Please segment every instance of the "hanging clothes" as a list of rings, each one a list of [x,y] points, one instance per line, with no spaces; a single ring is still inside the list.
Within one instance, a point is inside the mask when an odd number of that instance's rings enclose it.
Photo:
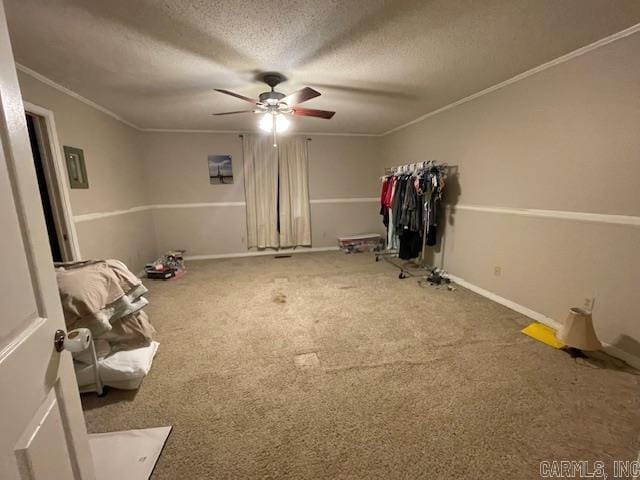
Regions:
[[[437,244],[438,216],[444,185],[444,177],[442,168],[430,162],[410,173],[398,173],[381,177],[380,213],[383,217],[383,223],[387,229],[387,249],[398,249],[400,258],[405,259],[416,258],[422,254],[423,244],[423,236],[426,232],[425,245],[432,246]]]
[[[413,231],[407,230],[400,235],[399,250],[398,255],[400,259],[409,260],[420,256],[422,249],[422,233]]]
[[[387,195],[385,199],[385,204],[388,211],[389,218],[387,228],[387,249],[397,249],[399,242],[398,237],[396,231],[394,227],[394,220],[393,213],[392,209],[393,199],[395,192],[397,183],[397,179],[394,175],[390,179],[391,185],[388,190]]]
[[[393,175],[389,175],[382,178],[380,201],[380,213],[383,217],[383,223],[387,229],[387,242],[386,249],[395,249],[398,245],[396,230],[396,219],[398,214],[396,210],[394,214],[395,204],[395,200],[398,184],[398,178]]]
[[[404,176],[404,194],[402,200],[402,206],[400,210],[400,215],[399,224],[401,228],[401,232],[399,236],[399,258],[407,260],[420,256],[422,248],[422,226],[423,210],[421,197],[415,187],[414,176]]]
[[[422,187],[425,201],[424,206],[426,215],[427,227],[427,231],[426,246],[435,246],[437,243],[438,219],[438,209],[444,188],[444,176],[439,168],[435,167],[431,167],[422,179]]]
[[[383,177],[380,199],[380,213],[383,217],[383,223],[387,228],[389,224],[389,209],[386,201],[390,190],[392,187],[392,177]]]
[[[394,226],[395,230],[399,233],[403,230],[402,217],[402,211],[404,204],[404,199],[406,191],[408,177],[403,175],[398,177],[396,187],[392,201],[392,209],[394,220]]]

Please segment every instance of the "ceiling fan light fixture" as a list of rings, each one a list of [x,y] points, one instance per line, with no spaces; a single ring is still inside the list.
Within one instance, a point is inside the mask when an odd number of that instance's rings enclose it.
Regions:
[[[254,112],[262,115],[258,123],[259,129],[274,135],[274,146],[276,146],[276,134],[284,132],[290,127],[289,115],[312,117],[326,119],[330,119],[335,115],[335,111],[330,111],[298,107],[300,104],[322,95],[312,88],[306,87],[287,95],[275,90],[275,87],[287,79],[282,74],[275,72],[267,72],[261,75],[261,80],[271,87],[270,91],[263,92],[255,99],[230,91],[222,89],[213,89],[218,92],[234,97],[254,105],[254,110],[248,110],[214,113],[215,116]]]
[[[288,129],[290,125],[290,121],[286,116],[282,114],[278,114],[276,118],[276,130],[278,133],[282,133],[288,130]]]
[[[261,118],[259,122],[259,128],[264,131],[270,133],[273,131],[274,121],[275,118],[275,127],[277,133],[282,133],[288,130],[290,124],[290,120],[285,117],[284,115],[275,113],[265,113]]]
[[[259,128],[264,131],[267,132],[271,132],[273,127],[273,121],[272,114],[268,113],[265,113],[260,119],[259,124]]]

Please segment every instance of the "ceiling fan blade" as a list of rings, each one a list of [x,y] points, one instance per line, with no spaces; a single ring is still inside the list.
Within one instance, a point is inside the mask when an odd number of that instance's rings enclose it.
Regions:
[[[228,95],[235,97],[253,104],[259,104],[258,100],[247,97],[227,90],[221,89],[214,89],[215,91]]]
[[[288,95],[280,101],[283,102],[290,106],[293,106],[304,102],[317,97],[321,95],[321,93],[309,87],[304,88],[299,90]]]
[[[242,111],[233,111],[229,112],[213,113],[210,115],[217,116],[226,115],[244,113],[253,113],[256,111],[254,110],[244,110]]]
[[[330,111],[313,109],[301,108],[293,108],[292,111],[293,115],[316,117],[326,119],[330,119],[334,116],[336,112]]]

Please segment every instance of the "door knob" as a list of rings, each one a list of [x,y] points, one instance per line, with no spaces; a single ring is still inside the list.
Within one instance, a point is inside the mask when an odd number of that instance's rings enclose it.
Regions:
[[[54,339],[54,346],[57,352],[61,352],[66,349],[71,352],[80,352],[89,347],[92,338],[90,330],[86,328],[78,328],[66,333],[60,329],[55,332]]]
[[[64,348],[64,342],[66,335],[66,334],[63,330],[59,329],[55,331],[54,340],[54,345],[55,349],[57,352],[61,352]]]

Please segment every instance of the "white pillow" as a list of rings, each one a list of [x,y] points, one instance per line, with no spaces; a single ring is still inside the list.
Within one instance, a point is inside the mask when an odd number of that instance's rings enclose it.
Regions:
[[[159,346],[159,342],[153,341],[149,346],[132,350],[124,351],[120,351],[98,361],[100,376],[103,384],[108,385],[112,382],[117,382],[144,378],[150,370],[155,355]],[[84,386],[94,384],[95,380],[93,366],[76,363],[76,375],[79,386]]]

